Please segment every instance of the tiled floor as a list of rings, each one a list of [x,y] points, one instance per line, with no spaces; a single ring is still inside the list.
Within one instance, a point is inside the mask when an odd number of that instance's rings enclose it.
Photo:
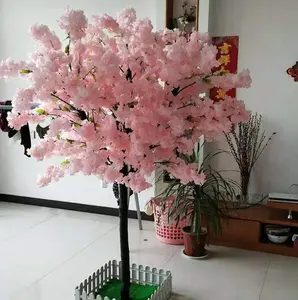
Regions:
[[[82,280],[107,261],[114,258],[119,259],[118,231],[118,219],[113,217],[14,204],[0,203],[0,300],[74,300],[73,292],[76,285]],[[153,223],[149,222],[144,222],[145,231],[139,232],[136,220],[130,220],[130,237],[131,259],[134,262],[171,270],[173,274],[173,283],[175,295],[171,299],[181,300],[298,300],[298,259],[221,247],[210,247],[211,256],[208,260],[196,261],[188,260],[181,256],[182,247],[165,245],[158,242],[155,237]]]

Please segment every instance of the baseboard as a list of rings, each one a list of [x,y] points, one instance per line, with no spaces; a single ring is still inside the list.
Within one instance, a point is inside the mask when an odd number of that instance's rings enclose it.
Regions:
[[[0,194],[0,201],[30,205],[47,207],[61,209],[77,211],[92,213],[106,215],[114,216],[118,216],[118,209],[114,208],[99,206],[83,204],[70,202],[66,202],[53,200],[48,200],[44,199],[27,197],[12,195]],[[153,221],[153,216],[149,216],[142,212],[141,211],[142,220]],[[128,217],[132,219],[137,219],[136,211],[129,210]]]

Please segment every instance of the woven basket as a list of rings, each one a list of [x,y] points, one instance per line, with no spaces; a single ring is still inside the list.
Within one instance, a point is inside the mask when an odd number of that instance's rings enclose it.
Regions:
[[[183,237],[182,228],[188,225],[188,222],[185,220],[179,221],[177,225],[175,221],[174,224],[170,225],[169,224],[167,209],[170,205],[174,199],[174,196],[167,202],[165,211],[162,211],[161,203],[161,199],[159,198],[154,199],[153,205],[155,228],[157,239],[163,243],[175,245],[183,245]]]

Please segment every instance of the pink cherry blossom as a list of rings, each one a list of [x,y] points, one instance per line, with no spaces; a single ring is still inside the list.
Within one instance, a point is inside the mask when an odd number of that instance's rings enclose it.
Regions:
[[[220,65],[216,58],[217,49],[211,45],[208,35],[195,32],[187,36],[178,30],[167,30],[155,32],[149,19],[140,20],[133,9],[126,9],[118,14],[116,18],[106,15],[99,17],[95,16],[90,24],[82,11],[67,10],[57,23],[65,32],[65,40],[60,41],[54,32],[45,25],[34,25],[30,32],[40,45],[36,52],[29,54],[28,60],[19,62],[9,59],[0,63],[0,77],[5,78],[21,76],[27,78],[30,83],[28,88],[18,90],[13,100],[14,109],[8,118],[11,126],[17,129],[28,122],[41,122],[46,120],[50,123],[47,135],[31,151],[32,156],[38,160],[43,160],[50,157],[61,157],[61,164],[49,167],[38,181],[41,187],[58,180],[67,174],[73,175],[79,173],[86,175],[94,175],[109,182],[124,183],[138,193],[152,185],[148,178],[158,167],[162,167],[184,183],[191,182],[203,184],[206,176],[200,173],[196,164],[189,164],[181,158],[183,154],[191,154],[197,142],[203,134],[208,141],[220,137],[223,132],[229,132],[234,125],[249,118],[244,103],[240,100],[228,97],[222,101],[214,102],[208,96],[200,97],[199,94],[208,94],[209,89],[215,86],[224,89],[249,87],[251,80],[248,70],[235,74],[220,74],[212,71]],[[38,109],[31,109],[32,103],[39,103]]]
[[[30,32],[33,37],[38,41],[40,41],[43,46],[49,49],[59,50],[62,46],[62,44],[60,40],[52,30],[51,32],[47,25],[39,25],[35,24],[37,25],[31,27]]]
[[[18,89],[16,93],[13,101],[14,105],[14,110],[17,111],[21,112],[30,110],[32,105],[35,92],[36,91],[32,88],[28,88],[26,89]]]
[[[21,70],[26,68],[26,63],[25,61],[15,62],[13,59],[9,58],[5,61],[1,61],[0,66],[0,76],[5,78],[18,76],[19,75]]]
[[[103,14],[105,15],[98,17],[100,16],[94,16],[94,20],[97,27],[101,28],[105,28],[107,30],[111,30],[109,31],[115,32],[119,30],[119,25],[115,19],[110,16],[106,14]]]
[[[132,24],[136,21],[136,13],[134,9],[130,8],[126,9],[117,14],[117,19],[116,17],[117,22],[123,30],[124,29],[131,28]]]
[[[58,22],[59,27],[62,29],[70,36],[71,40],[76,41],[80,39],[84,36],[85,36],[85,30],[87,27],[87,19],[83,11],[79,10],[69,10],[67,9],[65,13],[60,19]]]
[[[47,168],[44,176],[40,176],[38,179],[38,184],[42,187],[47,185],[52,181],[59,181],[64,175],[64,173],[63,168],[55,166],[49,166]]]
[[[238,73],[238,75],[235,83],[235,87],[238,88],[249,88],[251,84],[252,80],[251,79],[249,70],[243,70],[242,72]]]

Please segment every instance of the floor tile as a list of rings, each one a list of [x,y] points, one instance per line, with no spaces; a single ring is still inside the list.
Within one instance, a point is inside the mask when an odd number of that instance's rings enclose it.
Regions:
[[[1,216],[0,217],[0,244],[11,239],[21,235],[22,234],[27,230],[47,220],[52,217],[38,216],[15,216],[3,215]]]
[[[0,254],[2,258],[0,266],[0,276],[1,280],[0,299],[9,300],[74,300],[74,288],[86,278],[108,261],[112,259],[120,260],[119,231],[119,218],[71,211],[34,207],[8,203],[0,203]],[[212,246],[208,248],[210,254],[208,259],[198,261],[187,259],[181,255],[182,246],[173,246],[160,243],[156,238],[153,222],[143,222],[144,230],[139,232],[137,220],[129,220],[129,231],[130,253],[131,262],[172,271],[174,294],[171,300],[293,300],[297,300],[298,290],[298,259],[230,248]]]
[[[181,251],[176,253],[164,268],[171,270],[173,275],[173,283],[174,291],[177,295],[173,299],[202,300],[212,300],[216,299],[225,300],[258,300],[266,274],[270,260],[263,254],[246,251],[231,248],[217,247],[213,246],[208,248],[210,252],[209,258],[205,260],[193,260],[183,257]]]
[[[55,297],[55,300],[73,300],[73,293],[76,286],[82,281],[107,262],[114,259],[120,260],[119,237],[119,228],[116,227],[101,237],[89,246],[62,265],[56,270],[29,288],[23,290],[22,292],[11,299],[16,300],[22,295],[22,300],[51,300]],[[177,250],[177,247],[168,247],[158,242],[154,237],[155,234],[152,222],[144,222],[144,230],[140,232],[135,221],[129,221],[130,251],[131,262],[139,264],[154,266],[162,268]],[[59,293],[52,287],[59,287]]]
[[[48,220],[53,217],[58,215],[62,211],[55,209],[26,205],[3,202],[0,202],[0,244],[10,239],[21,235],[26,231],[43,222]]]
[[[30,286],[51,272],[97,239],[117,225],[114,218],[103,217],[102,219],[93,215],[93,219],[87,219],[85,214],[81,219],[76,213],[68,212],[61,212],[60,214],[27,231],[16,239],[12,239],[1,245],[0,252],[0,257],[6,257],[0,265],[0,275],[2,283],[0,291],[0,298],[5,300],[7,295],[12,295],[18,292],[23,288]]]
[[[296,258],[281,256],[274,256],[271,262],[263,288],[260,300],[278,300],[282,299],[289,300],[298,300],[298,288],[297,284],[298,280],[298,259]]]

